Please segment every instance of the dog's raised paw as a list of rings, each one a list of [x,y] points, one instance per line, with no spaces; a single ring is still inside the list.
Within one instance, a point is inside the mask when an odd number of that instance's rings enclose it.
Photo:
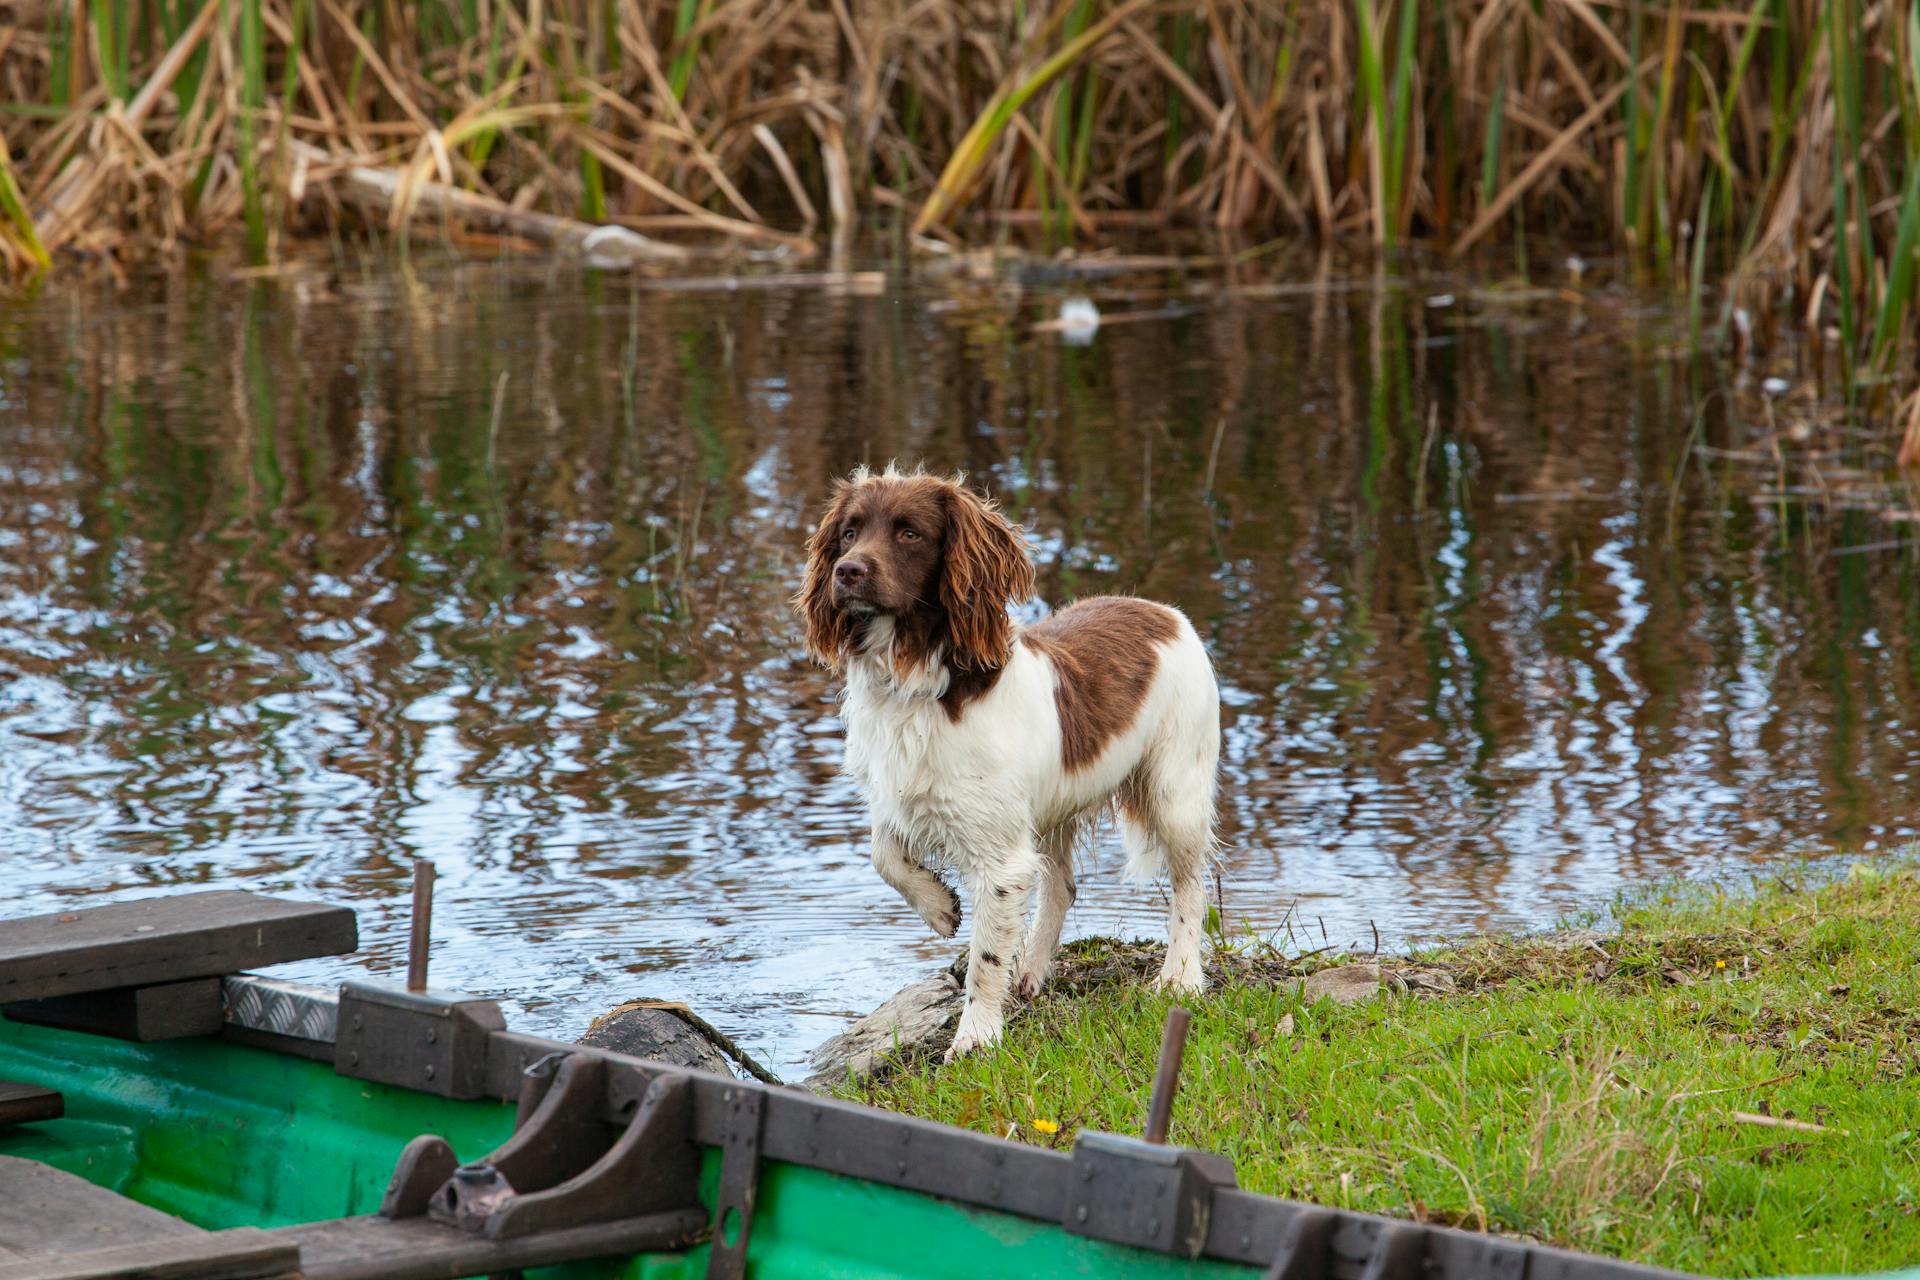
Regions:
[[[959,896],[948,887],[948,902],[944,905],[922,913],[923,918],[928,925],[940,938],[952,938],[956,934],[962,918],[962,910]]]
[[[1046,974],[1034,971],[1023,969],[1014,978],[1012,990],[1016,997],[1023,1000],[1031,1000],[1036,997],[1045,985]]]

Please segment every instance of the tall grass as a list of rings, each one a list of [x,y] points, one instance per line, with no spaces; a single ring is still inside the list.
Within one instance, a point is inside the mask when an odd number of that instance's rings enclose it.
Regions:
[[[12,39],[0,39],[0,128],[42,241],[132,257],[243,225],[255,255],[270,254],[274,235],[344,219],[322,167],[292,160],[296,144],[364,164],[415,167],[486,198],[565,216],[780,240],[812,231],[812,211],[907,217],[918,232],[980,239],[1007,218],[1035,220],[1088,239],[1119,222],[1229,228],[1254,239],[1294,234],[1473,253],[1517,233],[1616,247],[1691,297],[1707,333],[1725,333],[1735,310],[1787,312],[1834,331],[1853,386],[1901,367],[1920,245],[1920,31],[1913,7],[1884,0],[1427,0],[1278,5],[1261,0],[583,0],[226,0],[182,63],[164,60],[202,6],[191,0],[24,0]],[[490,122],[450,151],[440,130],[473,118]],[[140,119],[115,117],[146,95]]]

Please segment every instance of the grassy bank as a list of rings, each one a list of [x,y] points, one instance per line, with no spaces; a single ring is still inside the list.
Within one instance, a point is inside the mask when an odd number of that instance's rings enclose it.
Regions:
[[[1854,1271],[1920,1265],[1920,875],[1905,865],[1811,888],[1780,881],[1741,895],[1675,888],[1621,908],[1619,932],[1485,941],[1383,965],[1388,995],[1367,1004],[1305,1003],[1287,960],[1248,954],[1218,959],[1229,984],[1196,1003],[1172,1139],[1232,1155],[1244,1186],[1285,1196],[1458,1224],[1720,1276]],[[895,1110],[1064,1147],[1080,1127],[1139,1132],[1166,1003],[1132,979],[1152,958],[1145,950],[1082,944],[1063,984],[1015,1022],[1003,1049],[936,1070],[921,1064],[852,1094]]]

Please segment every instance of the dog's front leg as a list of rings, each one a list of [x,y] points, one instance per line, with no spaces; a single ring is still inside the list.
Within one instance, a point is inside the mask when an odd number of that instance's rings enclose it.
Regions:
[[[966,982],[966,998],[954,1041],[946,1055],[947,1062],[1000,1039],[1004,1026],[1004,1012],[1011,981],[1011,970],[1038,861],[1031,842],[1017,849],[1011,856],[988,863],[973,876],[974,914]]]
[[[876,822],[872,827],[871,848],[871,863],[885,882],[898,891],[937,935],[946,939],[954,936],[962,916],[959,897],[946,883],[911,855],[904,843],[890,830]]]

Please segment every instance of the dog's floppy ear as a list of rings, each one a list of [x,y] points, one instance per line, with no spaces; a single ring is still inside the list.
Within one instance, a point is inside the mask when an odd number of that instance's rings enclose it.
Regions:
[[[853,487],[844,481],[836,481],[835,496],[821,522],[809,540],[806,573],[802,589],[791,599],[792,606],[805,622],[807,649],[817,662],[835,671],[840,670],[852,640],[850,619],[833,606],[830,594],[839,533]]]
[[[1036,588],[1033,565],[1020,531],[1006,520],[990,501],[957,483],[947,483],[945,496],[947,527],[939,598],[948,618],[950,663],[963,670],[999,670],[1008,661],[1012,632],[1007,606],[1030,597]]]

